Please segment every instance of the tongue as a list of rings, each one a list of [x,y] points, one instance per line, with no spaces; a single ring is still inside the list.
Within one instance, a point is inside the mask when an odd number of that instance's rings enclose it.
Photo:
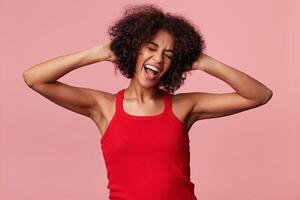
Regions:
[[[153,70],[145,68],[146,73],[148,74],[151,79],[152,79],[157,75],[155,75]]]

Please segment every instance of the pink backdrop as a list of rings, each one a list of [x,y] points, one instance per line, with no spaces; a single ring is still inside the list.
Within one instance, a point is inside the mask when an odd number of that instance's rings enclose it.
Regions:
[[[299,104],[300,100],[299,87],[299,57],[296,61],[296,53],[299,49],[299,26],[296,28],[296,19],[300,19],[298,2],[290,0],[282,1],[261,0],[244,1],[234,0],[214,1],[158,1],[153,2],[170,12],[181,14],[190,19],[197,25],[204,35],[207,46],[206,53],[211,56],[252,76],[266,85],[273,91],[273,98],[264,106],[226,117],[205,120],[196,122],[190,131],[191,149],[191,178],[195,185],[195,193],[199,200],[300,200],[300,149]],[[98,1],[94,0],[84,1],[57,0],[49,1],[32,0],[24,1],[14,1],[2,0],[0,5],[1,35],[0,107],[1,136],[0,157],[0,200],[46,200],[50,199],[87,200],[108,199],[106,172],[99,141],[101,136],[93,122],[87,118],[58,106],[30,89],[23,80],[22,74],[24,70],[44,60],[97,45],[108,40],[107,28],[110,23],[119,18],[123,10],[124,5],[141,1]],[[129,85],[129,80],[122,77],[120,73],[114,75],[112,63],[107,62],[93,64],[74,71],[59,80],[69,84],[103,90],[113,93]],[[185,83],[177,92],[199,91],[216,92],[233,92],[229,85],[201,71],[194,71],[187,79]]]

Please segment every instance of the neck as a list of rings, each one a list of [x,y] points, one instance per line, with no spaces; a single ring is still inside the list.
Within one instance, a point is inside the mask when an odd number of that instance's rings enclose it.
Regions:
[[[123,95],[127,97],[125,98],[136,99],[139,101],[149,100],[153,100],[158,99],[163,96],[163,91],[157,87],[158,86],[146,88],[140,85],[141,84],[136,84],[134,80],[132,79],[129,85],[125,90],[124,92],[126,93]]]

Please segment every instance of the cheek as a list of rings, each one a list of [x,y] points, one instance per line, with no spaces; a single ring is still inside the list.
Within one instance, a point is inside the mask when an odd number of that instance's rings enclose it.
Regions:
[[[166,67],[162,75],[163,76],[167,73],[168,73],[169,70],[170,72],[170,66],[168,67]]]
[[[140,69],[145,61],[145,57],[144,54],[138,54],[136,61],[136,65],[140,67]]]
[[[171,67],[171,62],[167,64],[166,72],[167,71],[169,71]]]
[[[142,52],[140,53],[139,53],[137,58],[137,62],[141,63],[145,62],[147,58],[147,54]]]

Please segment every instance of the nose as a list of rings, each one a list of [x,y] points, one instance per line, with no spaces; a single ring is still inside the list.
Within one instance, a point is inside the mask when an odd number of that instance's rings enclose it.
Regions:
[[[160,52],[156,52],[153,57],[154,57],[155,61],[160,64],[163,63],[164,60],[162,59],[164,59],[162,54]]]

